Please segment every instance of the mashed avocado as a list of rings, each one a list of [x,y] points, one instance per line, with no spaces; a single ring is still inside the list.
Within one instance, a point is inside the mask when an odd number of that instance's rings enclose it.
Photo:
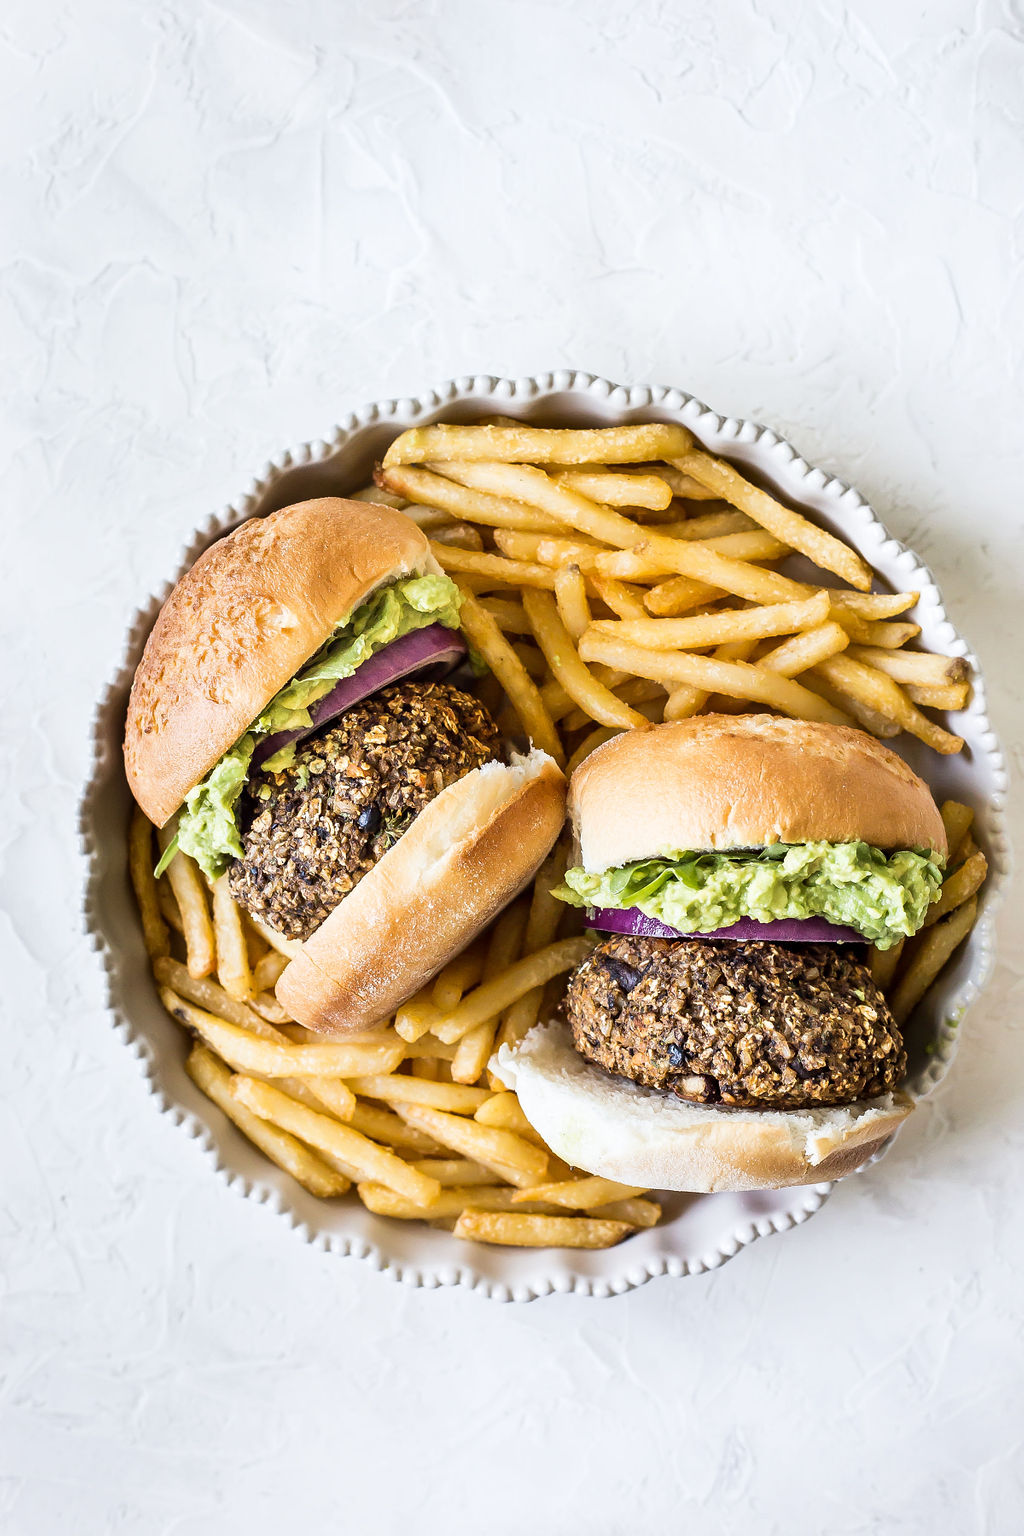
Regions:
[[[744,916],[760,922],[817,917],[853,927],[883,950],[919,929],[942,884],[942,864],[933,853],[903,850],[888,854],[863,842],[841,843],[814,842],[795,845],[774,845],[758,851],[682,852],[590,874],[580,867],[570,868],[554,895],[572,905],[594,908],[634,908],[682,932],[708,932],[730,926]]]
[[[412,631],[437,623],[456,630],[459,622],[459,591],[449,577],[430,574],[407,578],[376,592],[336,628],[332,636],[302,671],[275,696],[245,734],[220,760],[200,784],[189,792],[179,818],[177,834],[157,868],[159,874],[178,847],[195,859],[210,878],[217,878],[244,851],[235,818],[235,806],[247,778],[255,746],[262,737],[311,725],[309,710],[342,679],[350,676],[375,652]],[[294,757],[294,742],[267,760],[266,766],[277,770],[288,765]]]

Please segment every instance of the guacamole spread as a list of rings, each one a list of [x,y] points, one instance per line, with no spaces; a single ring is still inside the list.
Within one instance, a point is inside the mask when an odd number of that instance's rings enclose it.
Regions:
[[[554,894],[571,905],[592,908],[634,908],[682,932],[709,932],[730,926],[744,916],[760,922],[817,917],[854,928],[883,950],[919,929],[942,884],[942,864],[934,853],[904,850],[888,853],[862,842],[841,843],[813,842],[793,845],[778,844],[761,849],[720,852],[680,852],[595,873],[571,867]]]
[[[455,630],[459,622],[459,591],[447,576],[429,574],[406,578],[376,592],[337,627],[329,640],[292,681],[279,691],[241,739],[225,753],[203,781],[189,792],[179,817],[177,834],[157,868],[159,874],[178,847],[195,859],[210,878],[217,878],[244,852],[234,814],[238,798],[245,783],[257,741],[269,735],[310,726],[309,709],[378,650],[414,630],[438,623]],[[287,766],[294,759],[295,743],[289,743],[262,766],[273,771]]]

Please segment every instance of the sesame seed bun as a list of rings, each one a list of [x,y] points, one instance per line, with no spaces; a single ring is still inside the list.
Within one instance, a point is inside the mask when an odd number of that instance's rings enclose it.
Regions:
[[[326,496],[287,507],[266,516],[249,519],[202,554],[171,592],[156,621],[135,676],[128,707],[124,751],[127,778],[135,799],[152,822],[162,827],[186,797],[348,615],[379,586],[412,574],[439,571],[423,532],[399,511],[380,505]]]
[[[283,972],[276,985],[276,995],[290,1015],[307,1028],[340,1038],[382,1022],[461,950],[526,886],[562,831],[565,809],[565,779],[552,758],[535,750],[510,766],[490,761],[443,790],[325,920]]]
[[[504,1083],[515,1091],[526,1116],[553,1152],[573,1167],[626,1184],[662,1191],[730,1192],[818,1183],[846,1176],[871,1158],[913,1110],[912,1100],[898,1093],[838,1107],[784,1111],[699,1106],[603,1072],[574,1051],[568,1027],[555,1023],[535,1027],[515,1051],[503,1045],[492,1066]]]
[[[882,849],[930,849],[944,856],[948,850],[941,818],[928,786],[892,751],[860,730],[761,714],[741,716],[709,715],[627,732],[599,747],[574,771],[568,805],[584,869],[594,873],[646,858],[687,851],[760,847],[774,843],[862,841]]]

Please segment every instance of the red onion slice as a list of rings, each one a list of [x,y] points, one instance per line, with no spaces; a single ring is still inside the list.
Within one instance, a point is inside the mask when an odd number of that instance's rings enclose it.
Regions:
[[[643,937],[660,937],[672,939],[694,939],[705,938],[792,943],[810,942],[865,943],[863,936],[853,927],[832,923],[820,917],[804,919],[780,919],[766,924],[745,917],[730,926],[703,932],[683,932],[667,925],[635,908],[621,909],[597,909],[584,920],[588,928]]]
[[[252,765],[256,767],[291,742],[299,741],[380,689],[407,677],[429,671],[433,681],[445,676],[465,658],[467,648],[461,634],[440,624],[433,624],[410,632],[380,649],[360,665],[351,676],[340,680],[332,690],[310,708],[311,725],[305,728],[272,734],[258,743],[253,754]]]

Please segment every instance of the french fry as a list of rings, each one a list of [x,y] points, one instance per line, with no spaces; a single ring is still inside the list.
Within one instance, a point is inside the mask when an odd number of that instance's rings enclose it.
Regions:
[[[491,1168],[508,1182],[520,1186],[526,1183],[537,1183],[546,1176],[550,1164],[547,1152],[509,1131],[480,1125],[474,1120],[418,1105],[404,1104],[398,1107],[398,1112],[404,1120],[462,1156]]]
[[[642,589],[638,587],[606,575],[594,574],[589,580],[598,598],[622,620],[646,620],[647,616],[643,603]]]
[[[946,878],[940,892],[939,898],[929,909],[924,922],[924,928],[931,927],[974,895],[979,890],[987,875],[987,860],[980,850],[971,855],[963,864]]]
[[[491,527],[515,529],[523,531],[559,533],[563,526],[560,521],[514,500],[471,490],[440,474],[427,470],[395,466],[381,472],[381,479],[388,485],[403,485],[418,500],[440,509],[450,516]]]
[[[525,901],[518,901],[505,910],[493,925],[481,978],[487,982],[500,974],[521,955],[528,910]],[[452,1066],[452,1078],[455,1083],[473,1084],[483,1075],[490,1056],[499,1019],[497,1014],[473,1027],[458,1041]]]
[[[815,665],[800,676],[802,684],[828,702],[838,711],[853,717],[851,723],[855,723],[868,732],[882,739],[892,738],[900,733],[899,725],[866,704],[861,700],[833,685],[817,673]]]
[[[510,558],[537,562],[556,569],[566,564],[582,562],[588,571],[593,569],[593,563],[603,550],[601,543],[583,534],[571,539],[556,536],[552,533],[530,533],[511,530],[497,530],[494,535],[496,546]]]
[[[960,657],[948,657],[925,652],[916,652],[855,644],[850,647],[848,654],[854,660],[865,663],[884,673],[898,683],[937,687],[966,682],[969,676],[968,664]]]
[[[349,1086],[339,1078],[316,1077],[308,1079],[285,1080],[280,1085],[293,1096],[305,1100],[307,1095],[315,1107],[324,1107],[341,1120],[351,1123],[357,1106],[356,1096]],[[296,1087],[305,1089],[305,1094],[295,1092]]]
[[[670,568],[663,546],[658,546],[661,555],[653,554],[645,542],[630,549],[595,553],[593,564],[595,573],[637,581],[663,579]],[[692,541],[702,549],[738,560],[756,562],[779,560],[789,553],[787,547],[762,530],[754,530]],[[661,537],[665,536],[664,530],[658,530]]]
[[[578,965],[593,946],[590,938],[582,936],[558,941],[517,961],[498,976],[482,984],[464,997],[456,1009],[432,1026],[434,1034],[447,1043],[458,1040],[470,1029],[501,1011],[533,988]]]
[[[381,1101],[391,1106],[399,1104],[422,1104],[453,1113],[472,1114],[490,1095],[489,1090],[428,1080],[399,1073],[356,1076],[348,1078],[348,1085],[355,1094]]]
[[[641,1196],[646,1192],[644,1188],[620,1184],[602,1177],[594,1176],[520,1189],[512,1196],[513,1204],[517,1205],[524,1200],[535,1200],[574,1210],[589,1210],[598,1206],[604,1206],[611,1202]]]
[[[954,867],[964,857],[963,846],[970,833],[974,818],[974,812],[969,806],[947,799],[939,809],[946,834],[948,853],[948,867]]]
[[[682,426],[651,424],[585,430],[536,428],[519,424],[510,427],[434,426],[410,429],[393,441],[383,460],[385,470],[394,465],[444,461],[534,462],[563,465],[620,464],[677,458],[689,451],[693,441],[691,434]]]
[[[845,628],[832,619],[798,633],[758,657],[757,665],[763,669],[785,677],[796,677],[821,661],[837,654],[849,645],[849,636]]]
[[[251,1033],[187,1002],[166,988],[161,988],[161,998],[170,1014],[199,1034],[230,1065],[243,1072],[252,1072],[269,1077],[352,1077],[367,1073],[394,1071],[402,1058],[402,1047],[389,1045],[344,1044],[302,1045],[279,1043]]]
[[[701,605],[714,602],[726,595],[721,589],[688,577],[674,577],[651,588],[644,597],[644,607],[654,617],[675,617]]]
[[[440,544],[444,546],[474,552],[482,552],[484,548],[484,541],[478,529],[470,524],[462,522],[451,522],[430,529],[431,542]]]
[[[155,863],[152,837],[154,828],[139,807],[134,806],[129,831],[129,873],[139,911],[144,943],[148,954],[152,959],[170,954],[170,936],[158,902],[157,885],[153,872]]]
[[[183,937],[184,930],[182,921],[175,897],[167,880],[162,878],[155,882],[158,911],[169,928]]]
[[[299,1137],[309,1145],[329,1153],[361,1172],[364,1178],[383,1184],[421,1205],[428,1205],[440,1195],[441,1187],[438,1181],[420,1173],[409,1164],[353,1128],[307,1108],[272,1086],[247,1076],[236,1076],[231,1083],[231,1092],[234,1099],[254,1114]]]
[[[719,498],[692,477],[683,473],[671,463],[659,463],[655,466],[657,474],[669,484],[674,496],[687,501],[717,501]],[[627,466],[620,466],[620,473],[646,473],[643,469],[632,470]]]
[[[909,622],[892,622],[872,620],[860,617],[851,610],[843,611],[842,623],[852,641],[857,643],[889,649],[900,648],[920,634],[920,626]]]
[[[755,602],[793,601],[813,594],[813,588],[708,548],[707,543],[689,543],[654,533],[616,512],[592,502],[550,479],[543,471],[531,465],[500,463],[450,464],[449,473],[462,484],[519,498],[562,520],[565,524],[614,546],[627,549],[643,542],[646,554],[664,564],[664,570],[693,577]],[[578,556],[576,561],[586,570],[585,556]]]
[[[215,969],[215,952],[214,935],[203,884],[197,865],[183,853],[177,851],[164,872],[171,885],[181,916],[186,947],[188,969],[193,977],[200,978],[210,975]],[[165,827],[158,832],[158,842],[162,852],[166,850],[174,834],[173,827]]]
[[[917,604],[919,592],[888,594],[849,591],[837,589],[827,589],[833,609],[833,616],[841,622],[849,615],[875,620],[889,619],[905,612]]]
[[[389,1110],[357,1101],[348,1120],[352,1127],[372,1140],[420,1157],[437,1155],[445,1150],[432,1137],[408,1124],[398,1115]],[[310,1080],[315,1083],[320,1080]]]
[[[905,691],[909,699],[918,706],[953,712],[961,711],[967,707],[971,697],[971,686],[969,682],[937,686],[920,686],[912,684],[905,685]]]
[[[247,914],[247,919],[255,929],[257,933],[263,937],[269,946],[289,959],[294,958],[303,947],[299,941],[291,940],[280,934],[251,914]]]
[[[534,1143],[544,1146],[543,1140],[531,1125],[521,1108],[517,1097],[513,1092],[506,1091],[493,1094],[474,1112],[474,1119],[481,1124],[511,1131]]]
[[[515,1189],[506,1185],[494,1185],[492,1173],[486,1185],[475,1184],[463,1187],[443,1187],[439,1196],[427,1206],[413,1202],[379,1184],[363,1183],[357,1185],[357,1192],[364,1205],[374,1213],[398,1219],[435,1219],[447,1216],[458,1217],[468,1208],[486,1211],[511,1211]],[[527,1208],[534,1214],[553,1212],[557,1208],[536,1203]]]
[[[551,894],[564,875],[568,854],[566,843],[561,840],[539,872],[535,880],[524,943],[526,953],[531,954],[544,949],[555,940],[564,909],[562,904]],[[544,995],[544,985],[535,985],[503,1011],[496,1044],[517,1045],[537,1022]],[[492,1070],[490,1077],[492,1087],[503,1086]]]
[[[649,1228],[657,1225],[662,1215],[662,1208],[660,1204],[647,1198],[637,1197],[612,1202],[592,1210],[590,1214],[600,1219],[623,1221],[636,1228]]]
[[[601,469],[584,468],[554,471],[552,478],[595,501],[611,506],[663,510],[671,504],[673,494],[667,481],[655,474],[623,474]]]
[[[591,612],[585,582],[578,566],[570,564],[558,568],[555,575],[555,597],[561,620],[575,643],[591,622]]]
[[[766,704],[780,712],[794,717],[843,724],[847,718],[800,684],[745,663],[721,661],[705,656],[657,651],[597,635],[591,630],[580,643],[580,653],[585,661],[600,661],[610,665],[621,664],[637,675],[669,684],[680,683]]]
[[[269,992],[253,993],[249,1000],[250,1006],[268,1022],[279,1025],[294,1022],[291,1016],[278,1001],[275,995]]]
[[[597,723],[627,728],[644,724],[643,717],[620,700],[606,687],[598,681],[580,659],[572,640],[559,615],[555,600],[546,593],[524,590],[523,605],[538,643],[553,674],[569,695]]]
[[[480,983],[486,958],[486,949],[483,940],[477,940],[452,960],[436,977],[430,995],[431,1004],[436,1013],[449,1012],[456,1006],[465,992]]]
[[[700,451],[694,451],[685,456],[673,456],[676,467],[698,481],[752,518],[782,542],[803,554],[815,564],[838,575],[856,589],[871,591],[872,570],[859,555],[841,541],[809,521],[804,515],[784,506],[766,492],[748,482],[729,463]]]
[[[287,957],[272,949],[268,949],[264,955],[258,960],[252,972],[253,985],[258,993],[272,990],[288,962]]]
[[[923,715],[909,700],[894,680],[878,669],[844,653],[818,663],[813,670],[819,676],[888,718],[901,728],[916,736],[938,752],[947,755],[960,752],[964,740],[946,731]]]
[[[578,766],[595,750],[620,732],[617,728],[597,727],[576,748],[567,763],[565,772],[569,779]]]
[[[564,764],[565,756],[555,727],[543,704],[538,690],[493,619],[461,582],[462,598],[460,610],[460,624],[469,641],[497,677],[509,698],[527,734],[536,746],[549,753],[560,765]]]
[[[520,602],[508,598],[492,597],[483,597],[480,604],[494,619],[502,631],[528,637],[532,632]]]
[[[258,1117],[235,1098],[231,1090],[232,1074],[204,1045],[194,1045],[186,1061],[186,1070],[201,1091],[225,1113],[255,1146],[312,1194],[321,1198],[330,1198],[343,1194],[350,1186],[350,1180],[329,1167],[324,1160],[304,1146],[295,1137]]]
[[[553,590],[554,579],[550,568],[542,565],[508,559],[501,555],[490,553],[478,553],[472,550],[456,548],[440,544],[431,544],[431,550],[444,571],[449,573],[474,575],[491,578],[497,583],[509,586],[531,587]]]
[[[636,678],[613,688],[614,696],[627,705],[635,706],[639,714],[647,720],[660,719],[666,690],[664,685],[654,681]],[[586,711],[576,708],[563,718],[563,729],[567,732],[590,728],[593,717]]]
[[[908,963],[900,976],[890,1000],[890,1008],[898,1024],[905,1023],[954,952],[971,931],[977,916],[977,897],[972,897],[917,938],[913,945]]]
[[[488,1185],[493,1184],[494,1176],[493,1171],[472,1160],[457,1158],[434,1158],[417,1159],[412,1165],[420,1172],[437,1180],[443,1188]]]
[[[762,638],[793,633],[826,623],[830,605],[823,592],[815,597],[797,602],[736,610],[732,609],[710,615],[675,619],[641,618],[630,622],[596,621],[587,635],[599,635],[658,650],[687,650],[734,640]]]
[[[428,1032],[437,1015],[437,1011],[432,1001],[431,989],[428,985],[397,1009],[395,1017],[396,1034],[405,1042],[415,1042]],[[463,956],[458,956],[449,965],[454,966],[461,960]],[[437,979],[439,981],[447,973],[443,972]]]
[[[869,963],[872,977],[883,994],[887,994],[890,988],[901,959],[905,945],[905,939],[901,938],[887,950],[881,950],[876,946],[871,947]]]
[[[286,1042],[287,1038],[247,1005],[233,998],[216,982],[208,978],[193,978],[184,964],[170,957],[160,957],[153,962],[153,975],[159,986],[168,988],[186,1001],[244,1030],[268,1040]]]
[[[256,990],[249,964],[247,944],[240,911],[230,892],[229,877],[225,874],[213,882],[211,887],[217,975],[220,983],[231,996],[241,1001],[252,999]]]
[[[550,1248],[580,1248],[593,1249],[614,1246],[634,1230],[627,1223],[586,1217],[566,1217],[525,1214],[487,1213],[477,1210],[465,1210],[457,1220],[454,1230],[456,1236],[465,1239],[507,1246]]]

